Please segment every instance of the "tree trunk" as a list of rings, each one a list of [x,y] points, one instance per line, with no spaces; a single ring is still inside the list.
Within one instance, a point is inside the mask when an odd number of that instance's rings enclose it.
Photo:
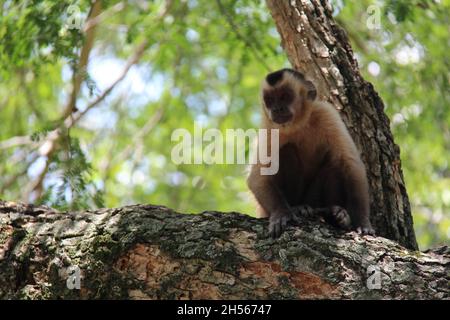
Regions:
[[[407,250],[391,240],[369,236],[362,237],[354,233],[343,233],[314,218],[302,217],[301,226],[292,226],[277,240],[267,239],[263,234],[267,227],[267,219],[256,219],[240,214],[225,214],[217,212],[207,212],[196,215],[182,215],[162,206],[142,205],[82,212],[59,212],[47,207],[39,207],[0,201],[0,299],[24,298],[41,299],[108,299],[112,298],[129,299],[295,299],[309,298],[356,299],[362,298],[383,299],[391,298],[400,299],[422,298],[427,299],[450,299],[450,250],[446,246],[426,253]]]
[[[327,0],[292,0],[288,1],[266,0],[282,40],[282,45],[292,65],[303,73],[316,84],[320,99],[329,101],[339,110],[355,142],[361,151],[363,160],[366,166],[371,192],[371,221],[378,235],[394,240],[406,247],[413,249],[418,248],[413,227],[411,212],[400,163],[399,148],[394,142],[388,119],[384,113],[384,104],[371,84],[364,80],[359,72],[357,63],[345,32],[337,25],[332,17],[332,9]]]

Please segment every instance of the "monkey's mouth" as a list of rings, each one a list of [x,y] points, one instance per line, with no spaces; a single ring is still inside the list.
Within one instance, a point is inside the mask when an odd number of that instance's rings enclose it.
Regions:
[[[272,121],[278,124],[283,124],[290,121],[292,118],[293,117],[291,113],[278,114],[274,113],[272,115]]]

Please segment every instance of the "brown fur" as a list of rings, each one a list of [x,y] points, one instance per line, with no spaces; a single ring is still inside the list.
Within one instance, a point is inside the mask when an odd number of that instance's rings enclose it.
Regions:
[[[348,213],[352,225],[337,220],[336,224],[343,228],[352,227],[364,233],[373,233],[369,218],[369,189],[365,169],[357,149],[340,116],[333,106],[325,102],[315,101],[316,94],[314,85],[308,81],[299,72],[283,69],[282,78],[275,83],[269,84],[267,78],[262,87],[263,129],[279,129],[279,159],[280,163],[279,170],[275,175],[260,175],[261,163],[252,166],[248,180],[248,184],[257,201],[258,217],[270,217],[269,230],[273,236],[279,236],[288,221],[294,218],[291,207],[310,206],[314,208],[340,208],[334,212],[339,212],[338,220]],[[289,114],[292,118],[284,123],[275,123],[278,114],[282,114],[282,122]],[[288,92],[283,99],[283,91]]]

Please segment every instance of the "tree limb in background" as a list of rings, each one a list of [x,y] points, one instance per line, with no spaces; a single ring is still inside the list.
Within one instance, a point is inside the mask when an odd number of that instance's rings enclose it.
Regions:
[[[92,50],[97,24],[95,24],[90,28],[86,30],[85,41],[83,46],[81,50],[78,65],[73,69],[72,84],[72,90],[67,104],[63,110],[61,117],[61,119],[66,119],[72,112],[76,111],[76,100],[82,84],[85,73],[87,71],[87,67],[91,50]],[[100,14],[101,10],[101,0],[96,0],[93,4],[87,19],[86,24],[89,25],[91,20],[96,18]]]
[[[86,36],[86,40],[80,54],[80,60],[78,68],[73,77],[73,86],[71,94],[67,104],[60,118],[63,122],[62,127],[56,128],[52,137],[47,139],[44,143],[46,147],[43,156],[47,157],[46,165],[36,180],[31,181],[28,187],[29,191],[26,192],[23,197],[24,201],[29,201],[30,195],[34,193],[34,199],[39,199],[43,191],[42,184],[47,172],[49,168],[49,162],[51,157],[57,149],[57,145],[60,139],[66,131],[73,127],[86,113],[105,99],[110,94],[117,84],[121,82],[126,76],[130,68],[139,61],[148,45],[148,41],[145,39],[139,44],[131,58],[127,62],[125,67],[120,75],[108,88],[86,107],[83,111],[79,112],[76,106],[76,98],[80,89],[83,78],[83,72],[79,72],[87,69],[89,54],[93,46],[94,32],[100,21],[102,21],[106,16],[99,17],[101,9],[101,1],[95,1],[92,7],[85,25]],[[158,13],[158,19],[164,18],[168,12],[172,4],[172,0],[167,0]],[[112,8],[114,12],[122,9],[121,5],[118,4]]]
[[[19,146],[26,145],[33,143],[33,142],[30,136],[17,136],[1,141],[0,142],[0,149],[6,149]]]
[[[84,33],[89,31],[105,20],[117,13],[123,10],[127,4],[127,3],[122,2],[118,2],[111,7],[102,12],[95,16],[91,16],[93,17],[87,21],[86,22],[83,29]]]
[[[108,88],[86,107],[83,111],[69,114],[69,115],[65,120],[62,128],[59,128],[54,131],[44,143],[48,145],[43,155],[43,156],[47,157],[46,165],[42,171],[36,179],[30,183],[31,187],[30,191],[25,194],[24,201],[26,201],[31,193],[38,193],[34,196],[35,200],[39,198],[42,192],[42,184],[48,170],[50,158],[57,149],[57,145],[64,132],[74,126],[86,113],[105,99],[110,94],[117,84],[123,80],[132,66],[139,61],[144,52],[148,42],[145,39],[137,48],[131,59],[130,58],[120,75]]]
[[[96,27],[95,26],[86,31],[85,42],[81,50],[78,65],[73,69],[72,84],[72,88],[69,99],[62,112],[60,119],[65,119],[71,115],[76,109],[76,100],[82,83],[89,59],[89,56],[93,45]],[[25,189],[22,198],[25,202],[30,200],[30,195],[33,194],[35,200],[40,198],[43,190],[43,186],[42,184],[48,170],[51,156],[52,156],[56,149],[56,145],[61,135],[61,129],[55,129],[55,135],[45,140],[43,144],[48,146],[46,151],[43,156],[47,157],[45,165],[43,169],[35,180],[31,181]],[[101,0],[95,0],[88,15],[87,21],[96,17],[101,12]]]
[[[117,156],[113,157],[112,161],[116,162],[120,162],[129,158],[132,154],[134,146],[138,144],[142,144],[145,137],[155,126],[159,122],[163,115],[164,109],[160,106],[153,115],[144,125],[141,129],[137,131],[130,144],[128,144],[126,148],[121,151]]]
[[[143,54],[148,44],[148,40],[143,40],[139,46],[136,49],[132,57],[128,61],[125,66],[118,78],[93,101],[82,111],[74,113],[72,116],[68,116],[65,120],[64,123],[66,129],[73,127],[75,123],[79,120],[90,110],[101,102],[110,94],[117,84],[121,82],[126,76],[131,67],[139,61]]]

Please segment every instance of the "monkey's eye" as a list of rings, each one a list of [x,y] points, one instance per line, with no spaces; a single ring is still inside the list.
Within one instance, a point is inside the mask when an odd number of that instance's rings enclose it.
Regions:
[[[268,96],[264,96],[264,100],[267,105],[273,104],[274,100],[275,99],[271,96],[267,95]]]

